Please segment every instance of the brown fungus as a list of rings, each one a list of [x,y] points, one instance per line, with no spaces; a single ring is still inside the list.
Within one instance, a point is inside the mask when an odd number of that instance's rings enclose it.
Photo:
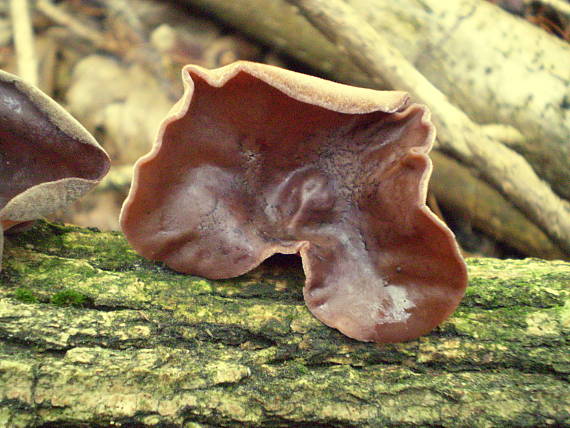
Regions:
[[[306,277],[304,295],[307,306],[319,320],[353,338],[365,341],[392,342],[410,340],[430,331],[452,313],[464,293],[467,280],[465,265],[451,231],[424,205],[431,163],[427,155],[435,137],[426,107],[409,103],[407,93],[356,88],[261,64],[239,62],[213,71],[189,65],[183,69],[185,93],[162,125],[153,150],[137,162],[133,184],[121,214],[121,224],[128,240],[139,253],[150,259],[163,261],[174,270],[214,279],[234,277],[248,272],[274,253],[300,253]]]
[[[38,89],[26,83],[16,76],[0,70],[0,261],[2,250],[3,232],[15,225],[37,219],[66,206],[92,188],[108,171],[110,164],[108,156],[88,132],[58,104]]]

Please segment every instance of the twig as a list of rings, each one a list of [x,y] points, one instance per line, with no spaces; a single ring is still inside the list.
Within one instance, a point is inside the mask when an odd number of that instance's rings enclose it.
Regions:
[[[115,43],[102,35],[98,32],[79,21],[74,17],[56,6],[49,0],[37,0],[36,6],[39,11],[56,23],[67,28],[76,35],[91,42],[98,48],[104,49],[113,52],[117,51],[117,47]]]
[[[172,99],[176,99],[177,95],[169,83],[162,66],[160,55],[154,50],[148,42],[141,20],[132,9],[131,5],[125,0],[110,1],[105,0],[105,5],[117,15],[122,17],[129,27],[129,45],[125,46],[121,41],[106,37],[83,23],[48,0],[37,0],[37,9],[53,21],[67,29],[80,38],[88,41],[96,47],[128,60],[140,63],[157,76],[161,84]]]
[[[38,63],[35,53],[33,29],[28,2],[27,0],[11,0],[10,8],[16,54],[17,54],[18,72],[21,78],[33,85],[37,86],[38,82]]]
[[[463,112],[449,102],[445,95],[436,88],[398,51],[348,5],[341,0],[286,0],[291,4],[296,5],[304,16],[329,39],[349,55],[356,65],[377,81],[379,75],[395,88],[408,91],[419,101],[428,105],[433,113],[433,118],[438,130],[440,147],[467,164],[477,168],[489,182],[505,195],[568,253],[570,253],[570,203],[559,198],[545,182],[540,179],[523,157],[489,136]]]

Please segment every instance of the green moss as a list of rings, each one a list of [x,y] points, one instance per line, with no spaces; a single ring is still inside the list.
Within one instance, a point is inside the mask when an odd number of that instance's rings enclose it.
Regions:
[[[15,299],[20,301],[20,302],[29,304],[38,303],[39,299],[34,295],[33,291],[28,288],[26,288],[20,287],[14,291],[14,295],[13,295]]]
[[[306,376],[310,375],[311,371],[302,361],[295,360],[290,363],[284,365],[284,369],[288,369],[289,373],[284,374],[284,378],[295,378],[299,376]]]
[[[503,261],[496,259],[481,259],[467,259],[470,277],[469,286],[461,304],[462,308],[473,307],[495,308],[528,307],[552,308],[562,306],[570,295],[570,268],[567,263],[555,261],[551,262],[536,259],[514,260]],[[504,266],[507,262],[510,267],[507,271]]]
[[[89,298],[85,295],[81,293],[71,289],[67,289],[54,294],[51,298],[49,302],[57,306],[68,306],[81,307],[86,306],[89,302]]]
[[[47,254],[74,259],[86,260],[95,267],[106,270],[115,270],[120,271],[133,269],[149,264],[132,250],[120,232],[99,233],[95,230],[51,223],[42,220],[37,222],[30,230],[11,236],[7,241],[21,247]]]
[[[35,424],[64,425],[64,421],[113,421],[165,426],[182,426],[194,418],[210,426],[476,426],[567,426],[569,422],[570,326],[570,263],[521,260],[469,259],[470,287],[461,307],[440,328],[416,341],[386,345],[357,342],[322,324],[310,314],[302,299],[303,274],[298,267],[269,262],[241,277],[219,282],[176,273],[158,263],[146,261],[132,252],[122,235],[39,222],[31,231],[7,238],[0,287],[0,311],[0,373],[0,399],[12,413],[0,413],[0,425],[27,426],[33,422],[14,423],[21,413],[33,414]],[[53,304],[25,305],[18,302],[33,300]]]

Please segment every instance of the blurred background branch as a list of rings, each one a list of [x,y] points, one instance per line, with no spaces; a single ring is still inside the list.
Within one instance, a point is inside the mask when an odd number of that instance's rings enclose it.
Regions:
[[[33,28],[30,16],[29,4],[27,0],[10,0],[10,7],[12,26],[14,37],[14,42],[18,66],[18,74],[28,82],[34,85],[38,85],[38,67],[35,52]]]
[[[534,174],[534,183],[500,165],[501,157],[495,149],[474,157],[459,150],[457,122],[434,110],[433,120],[447,121],[457,129],[448,131],[444,122],[439,124],[440,143],[432,157],[435,164],[429,203],[455,231],[466,253],[504,257],[529,255],[548,258],[569,258],[564,222],[555,223],[556,216],[564,217],[570,194],[570,72],[563,58],[570,58],[566,2],[509,0],[459,0],[451,3],[432,0],[348,0],[341,2],[370,27],[438,92],[477,129],[469,150],[481,151],[481,142],[490,141],[502,152],[512,154]],[[341,42],[332,43],[294,6],[283,0],[181,0],[166,2],[147,0],[68,0],[38,0],[31,3],[29,26],[36,35],[25,43],[34,49],[39,86],[66,106],[99,139],[112,156],[114,164],[109,180],[118,184],[100,187],[71,211],[59,213],[58,219],[105,229],[118,229],[118,212],[129,185],[127,172],[137,158],[150,149],[158,124],[181,93],[180,66],[190,62],[213,68],[240,59],[266,62],[352,84],[371,87],[404,89],[385,68],[371,74],[354,63],[354,52],[343,51]],[[23,21],[9,11],[18,0],[0,7],[0,67],[17,73],[18,63],[31,64],[26,55],[13,49]],[[542,199],[549,194],[550,204]]]
[[[484,177],[534,221],[570,254],[570,204],[557,196],[546,183],[538,177],[524,158],[488,135],[462,111],[448,101],[447,97],[435,87],[396,49],[355,12],[352,8],[341,0],[287,0],[298,7],[302,14],[332,42],[374,80],[376,76],[382,76],[391,87],[408,91],[414,99],[430,107],[438,133],[438,142],[442,149],[472,167],[479,169]]]

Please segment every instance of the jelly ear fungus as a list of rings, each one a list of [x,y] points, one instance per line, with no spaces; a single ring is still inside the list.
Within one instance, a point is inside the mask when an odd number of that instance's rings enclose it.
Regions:
[[[3,244],[3,232],[16,225],[34,220],[66,206],[84,194],[100,181],[109,169],[110,161],[107,155],[90,134],[58,104],[38,89],[26,83],[19,78],[9,73],[0,71],[0,226],[0,261]]]
[[[227,278],[244,274],[275,253],[300,253],[306,277],[304,295],[307,306],[317,318],[348,336],[362,341],[395,342],[413,339],[433,329],[453,312],[463,295],[467,284],[466,268],[452,233],[424,204],[432,164],[427,156],[435,136],[426,107],[410,103],[406,93],[356,88],[262,64],[238,62],[214,71],[187,65],[183,70],[185,93],[163,123],[152,151],[137,162],[132,187],[121,214],[121,225],[131,245],[146,258],[163,261],[174,270],[211,278]]]

